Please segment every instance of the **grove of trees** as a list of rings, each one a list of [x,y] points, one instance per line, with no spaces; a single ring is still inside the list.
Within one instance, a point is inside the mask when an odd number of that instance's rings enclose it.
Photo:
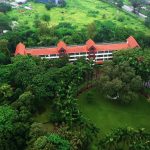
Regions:
[[[72,142],[73,146],[78,148],[81,147],[85,147],[89,148],[93,140],[98,133],[97,128],[93,124],[89,123],[87,119],[83,117],[78,108],[76,98],[77,90],[79,85],[84,82],[86,76],[91,72],[93,67],[91,63],[84,60],[79,60],[73,64],[68,63],[67,57],[59,60],[43,60],[29,56],[18,56],[12,59],[11,63],[5,65],[1,65],[0,70],[0,102],[1,106],[0,127],[1,137],[0,144],[3,149],[9,150],[13,149],[13,150],[27,147],[33,149],[47,149],[48,147],[54,149],[62,149],[61,146],[64,147],[63,149],[69,150],[71,144],[66,140],[73,140],[72,136],[68,136],[67,133],[68,131],[73,135],[75,131],[81,141],[81,144],[78,144],[77,141]],[[48,100],[52,104],[48,107],[52,109],[52,114],[49,121],[53,123],[53,124],[57,123],[59,127],[63,122],[65,125],[63,134],[55,132],[54,134],[48,132],[42,131],[42,133],[35,138],[30,137],[29,132],[33,123],[32,115],[39,111]],[[3,131],[8,127],[7,133]],[[12,141],[12,137],[15,137]],[[80,136],[80,131],[82,133]],[[6,127],[2,126],[6,125]],[[5,118],[7,121],[6,123]]]
[[[130,130],[126,129],[118,129],[112,134],[106,137],[101,137],[100,134],[99,129],[84,116],[79,110],[77,100],[77,95],[80,85],[84,84],[90,80],[92,80],[91,76],[93,76],[97,70],[101,70],[100,78],[96,78],[97,82],[99,81],[98,87],[104,95],[113,100],[123,104],[128,104],[134,100],[135,100],[138,95],[143,88],[142,82],[149,80],[149,65],[146,63],[150,63],[147,50],[136,49],[134,50],[126,50],[114,53],[114,57],[113,61],[107,62],[100,68],[95,66],[92,61],[87,61],[83,59],[78,60],[72,64],[70,64],[67,56],[63,58],[54,60],[48,60],[30,56],[17,56],[12,58],[11,61],[6,64],[1,64],[0,69],[0,138],[0,145],[2,150],[17,150],[21,149],[34,150],[43,150],[50,149],[54,150],[85,149],[90,150],[95,142],[97,148],[103,150],[111,147],[115,150],[125,145],[127,145],[129,150],[143,147],[148,149],[149,144],[148,140],[150,134],[142,130],[135,131],[134,129]],[[50,131],[44,130],[41,123],[35,122],[33,118],[34,114],[38,112],[43,108],[47,101],[49,101],[49,108],[52,111],[50,116],[49,121],[55,127]],[[88,94],[88,99],[92,98],[92,95]],[[142,70],[147,72],[142,75]],[[142,59],[138,57],[142,54]],[[139,71],[136,67],[140,68]],[[92,104],[90,99],[89,103]],[[140,138],[142,141],[139,142]]]
[[[142,85],[142,81],[141,77],[136,75],[135,72],[136,71],[132,68],[131,68],[129,64],[125,62],[115,65],[115,64],[111,62],[103,65],[103,70],[102,68],[103,73],[100,79],[100,85],[102,92],[106,94],[108,98],[109,98],[115,101],[123,103],[129,103],[138,98],[138,91],[141,89]]]

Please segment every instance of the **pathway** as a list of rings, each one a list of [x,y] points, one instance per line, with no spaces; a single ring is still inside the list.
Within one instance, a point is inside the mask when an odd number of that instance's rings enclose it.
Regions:
[[[121,8],[128,12],[133,12],[133,7],[131,6],[125,5]],[[145,19],[147,16],[140,13],[139,12],[138,16]]]

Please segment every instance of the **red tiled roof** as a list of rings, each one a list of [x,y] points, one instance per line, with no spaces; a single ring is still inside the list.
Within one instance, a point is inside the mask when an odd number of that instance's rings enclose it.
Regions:
[[[73,53],[88,52],[88,49],[92,46],[94,46],[96,49],[96,51],[116,50],[120,50],[124,49],[140,47],[138,43],[136,41],[131,35],[127,40],[127,42],[126,43],[112,44],[95,44],[91,39],[86,42],[86,45],[78,46],[68,46],[62,41],[60,41],[57,45],[57,47],[49,48],[30,48],[26,49],[24,44],[20,43],[18,44],[16,48],[15,55],[19,54],[21,55],[30,54],[35,56],[44,55],[59,54],[59,50],[62,48],[66,50],[66,53]]]
[[[77,53],[84,52],[88,52],[87,47],[83,45],[84,46],[69,46],[67,50],[68,50],[67,53]]]
[[[30,54],[34,56],[45,55],[55,54],[59,54],[57,47],[55,48],[40,48],[28,49],[26,50],[27,54]]]
[[[118,50],[130,48],[129,47],[127,43],[119,43],[121,44],[116,44],[102,45],[96,45],[96,49],[99,51],[112,50],[113,51],[114,50]]]
[[[21,55],[25,55],[26,53],[25,45],[24,44],[20,42],[16,47],[15,55],[20,54]]]
[[[88,49],[92,47],[92,46],[95,47],[95,42],[93,40],[89,39],[86,43]]]
[[[57,45],[58,51],[62,48],[66,50],[67,50],[67,46],[66,43],[65,43],[62,41],[60,41]]]
[[[127,42],[130,48],[140,47],[136,40],[131,36],[127,39]]]

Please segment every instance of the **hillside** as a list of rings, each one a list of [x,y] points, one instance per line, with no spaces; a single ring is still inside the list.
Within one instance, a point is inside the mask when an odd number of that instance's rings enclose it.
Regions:
[[[63,8],[53,8],[50,10],[46,10],[44,4],[38,3],[34,3],[30,2],[24,5],[31,6],[33,10],[27,10],[23,8],[15,9],[7,14],[12,18],[12,19],[18,21],[20,25],[27,26],[34,28],[33,24],[35,19],[41,19],[43,14],[49,15],[51,19],[50,20],[48,25],[51,26],[59,24],[61,22],[68,22],[76,26],[80,29],[84,26],[96,20],[102,22],[107,21],[111,21],[117,25],[122,27],[134,29],[134,30],[139,32],[140,31],[150,35],[150,29],[146,28],[143,24],[143,21],[141,20],[137,17],[132,14],[129,14],[110,5],[101,1],[97,0],[94,1],[90,0],[83,0],[85,1],[77,0],[67,0],[67,7]]]

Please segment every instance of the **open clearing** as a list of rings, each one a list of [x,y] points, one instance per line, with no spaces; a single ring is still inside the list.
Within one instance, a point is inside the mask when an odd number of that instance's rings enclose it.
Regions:
[[[100,128],[101,132],[104,134],[108,133],[111,129],[119,127],[128,127],[141,128],[145,128],[148,130],[150,130],[150,118],[149,120],[150,112],[150,103],[147,102],[145,98],[141,97],[139,97],[139,99],[134,101],[134,103],[127,105],[122,105],[115,103],[112,102],[102,96],[100,92],[96,89],[92,89],[94,90],[91,90],[93,97],[92,102],[90,103],[87,102],[86,98],[87,92],[79,96],[79,105],[80,109],[86,117],[90,119],[96,126]]]
[[[26,10],[23,8],[14,9],[14,10],[8,13],[8,14],[12,19],[17,21],[21,25],[29,27],[34,28],[34,21],[35,19],[39,19],[41,20],[43,14],[47,14],[51,17],[51,21],[49,22],[49,26],[57,25],[61,22],[70,22],[78,28],[81,28],[90,23],[91,23],[96,20],[103,22],[104,21],[111,21],[116,24],[116,28],[118,26],[124,26],[124,27],[133,29],[136,31],[140,31],[150,35],[150,29],[146,28],[143,23],[145,23],[137,17],[131,13],[131,14],[126,13],[121,10],[115,8],[115,7],[103,2],[96,0],[94,2],[91,0],[83,0],[85,1],[77,0],[67,0],[67,6],[64,8],[54,8],[50,10],[46,10],[45,5],[40,3],[34,3],[30,2],[25,5],[31,5],[33,9],[31,10]]]

